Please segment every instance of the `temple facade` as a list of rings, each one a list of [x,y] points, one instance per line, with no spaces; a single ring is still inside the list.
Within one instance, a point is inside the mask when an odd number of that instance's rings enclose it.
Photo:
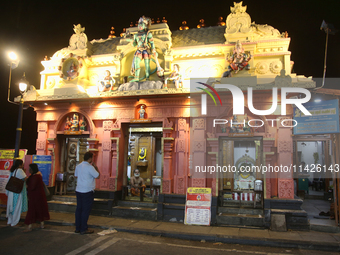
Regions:
[[[115,200],[123,200],[129,196],[129,185],[134,169],[138,168],[147,188],[158,197],[158,219],[166,219],[166,203],[185,200],[186,188],[191,187],[211,187],[213,196],[212,223],[219,223],[216,217],[219,207],[247,205],[263,209],[265,225],[270,224],[270,213],[281,203],[291,210],[298,203],[294,196],[293,172],[259,173],[253,172],[245,173],[228,171],[208,172],[204,166],[235,166],[238,170],[242,166],[291,166],[293,162],[293,144],[292,131],[293,107],[287,104],[286,113],[282,114],[281,88],[314,88],[315,84],[312,79],[292,73],[293,63],[289,49],[290,39],[287,32],[281,32],[269,25],[260,25],[253,22],[242,3],[235,3],[223,26],[194,28],[185,30],[170,30],[168,23],[148,24],[147,18],[139,20],[148,25],[144,39],[139,26],[127,28],[126,33],[119,37],[89,41],[81,25],[74,26],[75,33],[70,37],[69,46],[59,50],[52,56],[41,62],[45,69],[41,72],[40,90],[32,87],[24,96],[24,100],[32,105],[37,113],[38,132],[36,155],[52,155],[52,168],[49,186],[55,186],[56,173],[67,173],[67,191],[75,191],[74,170],[86,151],[92,151],[95,156],[95,162],[100,170],[100,177],[95,184],[98,190],[113,193]],[[232,84],[244,92],[244,114],[235,114],[235,99],[230,91],[220,88],[220,84]],[[207,93],[202,89],[219,92],[220,99],[215,102],[208,96],[205,113],[201,101]],[[271,109],[275,97],[277,101],[277,109],[266,115],[256,115],[252,109],[262,110]],[[289,98],[298,98],[298,93],[291,89]],[[252,105],[248,97],[248,88],[252,88]],[[200,89],[196,89],[201,83],[206,84]],[[277,96],[272,88],[278,88]],[[238,125],[230,125],[231,119]],[[216,124],[216,119],[223,121]]]

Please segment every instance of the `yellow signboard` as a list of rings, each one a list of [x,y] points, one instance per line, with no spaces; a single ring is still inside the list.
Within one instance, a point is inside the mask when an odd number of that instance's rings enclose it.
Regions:
[[[0,149],[0,159],[13,159],[14,157],[15,150],[11,149]],[[19,159],[23,159],[26,154],[27,150],[21,150],[23,149],[19,150]]]
[[[191,187],[187,189],[187,192],[191,194],[193,193],[198,194],[196,193],[205,194],[211,194],[211,188],[197,188]]]

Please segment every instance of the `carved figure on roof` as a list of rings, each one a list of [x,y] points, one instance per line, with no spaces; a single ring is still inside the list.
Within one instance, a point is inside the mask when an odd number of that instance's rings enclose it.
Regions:
[[[178,64],[174,64],[173,66],[173,70],[172,72],[165,80],[164,88],[167,88],[168,81],[174,81],[175,83],[176,88],[181,88],[183,87],[182,76],[179,72],[179,68],[180,69]]]
[[[232,72],[237,73],[242,70],[244,69],[249,70],[250,68],[249,62],[252,57],[252,55],[245,53],[244,49],[241,44],[239,40],[235,43],[235,47],[231,56],[227,56],[227,61],[230,63],[226,72],[224,72],[222,77],[230,77]]]
[[[84,49],[86,49],[88,40],[86,34],[84,33],[85,29],[85,27],[82,28],[80,24],[76,25],[78,26],[74,25],[74,30],[75,34],[72,35],[69,42],[70,43],[69,48],[69,50]]]
[[[160,66],[158,61],[157,54],[152,34],[149,30],[150,26],[151,26],[151,22],[150,18],[145,18],[147,17],[143,16],[138,20],[138,32],[133,35],[133,39],[127,39],[133,41],[133,46],[137,46],[137,49],[135,53],[131,69],[131,73],[133,77],[134,77],[132,81],[139,81],[144,79],[148,80],[150,75],[157,71],[158,76],[162,76],[163,70]],[[145,76],[140,78],[140,64],[143,58],[144,59],[145,67]],[[156,63],[157,68],[150,72],[150,59]],[[152,59],[153,55],[154,59]]]
[[[251,31],[251,26],[250,28],[251,23],[251,19],[250,15],[246,12],[247,6],[242,6],[243,1],[239,3],[234,2],[234,7],[230,7],[231,12],[228,16],[226,21],[227,25],[226,32],[228,34],[233,34],[239,32],[246,33]]]
[[[114,90],[115,80],[113,79],[109,70],[106,70],[105,73],[105,77],[101,80],[98,83],[98,91],[103,92],[107,91]]]

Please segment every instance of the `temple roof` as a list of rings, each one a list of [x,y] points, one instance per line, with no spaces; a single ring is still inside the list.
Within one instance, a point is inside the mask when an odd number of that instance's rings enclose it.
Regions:
[[[117,38],[113,38],[103,41],[96,41],[92,43],[92,47],[91,50],[93,54],[94,55],[109,54],[115,52],[116,52],[117,47],[119,44],[121,38],[119,37],[115,37]]]
[[[181,47],[201,45],[214,44],[223,44],[225,41],[224,32],[225,34],[225,26],[213,26],[215,27],[199,28],[195,28],[187,30],[179,30],[172,32],[172,47]],[[118,46],[120,41],[121,37],[112,38],[112,39],[93,41],[91,51],[93,55],[110,54],[116,52]]]
[[[212,27],[200,28],[195,28],[187,30],[178,30],[173,32],[172,35],[172,47],[180,47],[200,45],[215,44],[223,44],[225,41],[224,32],[225,34],[225,26],[216,26]]]

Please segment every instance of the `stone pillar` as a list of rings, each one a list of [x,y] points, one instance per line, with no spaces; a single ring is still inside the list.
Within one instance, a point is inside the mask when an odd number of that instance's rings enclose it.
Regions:
[[[277,143],[278,149],[277,147],[278,153],[278,166],[287,167],[290,169],[293,163],[292,157],[293,147],[292,136],[292,132],[290,127],[285,127],[284,125],[291,126],[292,125],[291,121],[285,121],[291,119],[288,117],[280,117],[278,123],[278,130]],[[279,198],[294,199],[294,189],[293,172],[285,172],[281,171],[278,174],[278,194]]]
[[[176,140],[176,161],[174,181],[174,189],[175,193],[180,194],[186,194],[187,182],[188,160],[188,141],[187,122],[185,118],[179,118],[177,124],[177,128],[178,134]]]
[[[115,123],[112,127],[113,137],[110,138],[111,142],[111,163],[109,181],[109,190],[116,191],[121,190],[121,186],[123,185],[124,177],[123,175],[124,171],[124,140],[122,140],[123,135],[119,124]]]
[[[100,184],[100,188],[103,189],[109,189],[109,180],[111,168],[111,157],[112,159],[111,150],[111,133],[113,122],[114,121],[103,121],[103,125],[102,146],[102,154],[101,167]]]
[[[173,189],[173,181],[172,177],[173,175],[172,170],[173,152],[174,138],[170,137],[163,137],[162,139],[163,151],[163,164],[162,185],[162,193],[168,194],[172,193]],[[164,136],[164,132],[163,135]]]
[[[206,141],[205,137],[206,125],[204,118],[193,118],[192,133],[190,138],[191,148],[191,152],[193,156],[193,160],[191,178],[191,187],[206,187],[206,174],[203,172],[196,172],[196,167],[201,167],[201,168],[206,166]]]
[[[210,146],[210,150],[208,153],[208,161],[207,159],[208,164],[212,166],[216,166],[217,165],[219,161],[218,160],[219,143],[218,138],[207,138],[207,143],[209,148]],[[212,178],[212,186],[211,184],[212,191],[212,195],[214,196],[218,196],[218,192],[219,178],[221,178],[223,177],[221,173],[216,173],[216,172],[212,174],[209,174],[208,178]]]

